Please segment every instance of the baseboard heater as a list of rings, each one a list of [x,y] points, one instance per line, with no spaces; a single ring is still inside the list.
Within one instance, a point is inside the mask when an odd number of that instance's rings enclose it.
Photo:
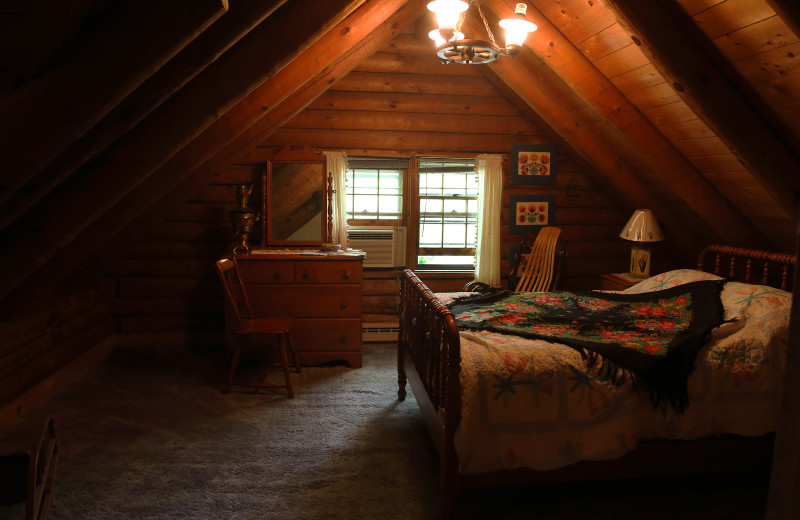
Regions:
[[[395,322],[379,322],[375,323],[362,323],[362,342],[397,342],[399,335],[399,323]]]

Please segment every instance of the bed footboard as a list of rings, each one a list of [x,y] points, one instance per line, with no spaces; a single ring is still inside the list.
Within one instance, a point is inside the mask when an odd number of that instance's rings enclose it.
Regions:
[[[398,349],[398,399],[402,401],[406,395],[406,383],[410,384],[440,457],[440,474],[442,489],[446,501],[445,508],[451,506],[458,483],[458,463],[453,441],[455,432],[460,420],[461,392],[459,379],[461,356],[458,330],[453,314],[439,301],[425,284],[410,270],[405,270],[401,282],[401,298],[400,329]]]

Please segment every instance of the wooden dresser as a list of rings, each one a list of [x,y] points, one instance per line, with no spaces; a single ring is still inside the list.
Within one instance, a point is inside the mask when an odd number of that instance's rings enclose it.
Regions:
[[[343,359],[352,368],[362,367],[362,290],[363,254],[334,255],[318,254],[264,254],[255,250],[249,254],[236,256],[243,282],[246,287],[254,317],[291,316],[295,318],[292,333],[292,338],[301,363],[312,365]]]

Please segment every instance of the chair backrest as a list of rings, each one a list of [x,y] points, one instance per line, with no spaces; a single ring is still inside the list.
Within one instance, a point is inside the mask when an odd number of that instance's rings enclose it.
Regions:
[[[231,308],[235,315],[238,327],[243,328],[243,320],[252,317],[252,314],[248,297],[240,275],[238,265],[235,259],[221,259],[216,262],[217,271],[223,286],[224,291]]]
[[[530,252],[527,256],[527,261],[519,275],[519,279],[513,290],[517,292],[538,292],[551,290],[555,284],[557,276],[556,267],[556,258],[558,250],[558,241],[561,229],[553,226],[546,226],[540,229],[530,248]],[[518,257],[522,259],[531,237],[526,236],[521,243]],[[520,269],[518,263],[514,267],[515,271]]]

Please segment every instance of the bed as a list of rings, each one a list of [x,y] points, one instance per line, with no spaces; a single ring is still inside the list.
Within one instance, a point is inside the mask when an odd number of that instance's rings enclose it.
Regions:
[[[769,468],[773,435],[777,422],[791,302],[790,286],[796,259],[791,255],[714,245],[702,251],[696,269],[677,270],[657,275],[619,293],[626,299],[711,283],[719,285],[719,300],[724,306],[724,321],[710,332],[710,341],[699,348],[686,384],[688,407],[655,406],[650,394],[634,387],[630,380],[612,382],[597,364],[590,366],[578,350],[558,343],[483,330],[460,330],[448,306],[462,294],[433,294],[411,270],[404,271],[401,287],[401,312],[398,354],[398,399],[403,400],[409,383],[440,458],[440,481],[445,512],[452,511],[458,489],[477,486],[658,476],[703,472]]]

